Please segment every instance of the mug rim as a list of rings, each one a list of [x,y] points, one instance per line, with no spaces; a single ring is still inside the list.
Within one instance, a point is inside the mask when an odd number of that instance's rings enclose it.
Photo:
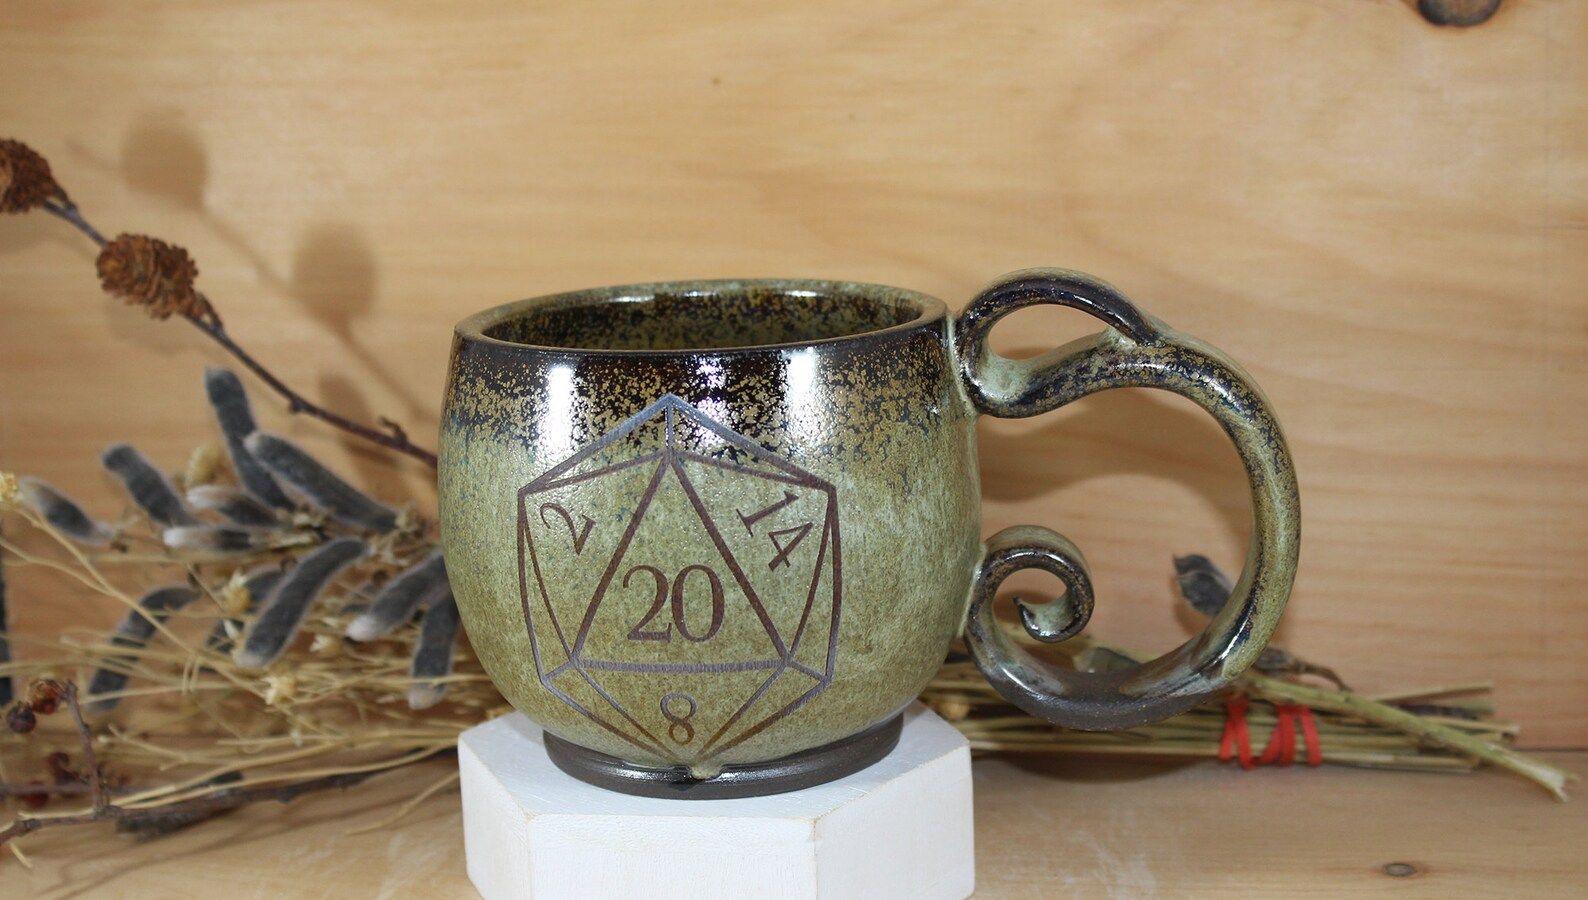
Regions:
[[[645,282],[564,291],[511,301],[477,312],[457,322],[453,333],[463,341],[510,349],[562,354],[649,357],[708,354],[721,355],[822,346],[877,338],[915,330],[947,317],[949,308],[941,299],[920,292],[877,283],[833,279],[727,278]],[[886,297],[915,304],[917,313],[908,320],[884,327],[798,341],[673,348],[625,348],[539,344],[493,337],[487,331],[531,310],[580,307],[650,300],[658,294],[723,293],[728,290],[756,288],[829,296]]]

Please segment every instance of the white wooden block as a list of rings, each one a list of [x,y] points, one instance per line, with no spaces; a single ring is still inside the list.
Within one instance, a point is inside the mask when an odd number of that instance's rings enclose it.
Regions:
[[[918,704],[907,711],[899,746],[880,762],[856,774],[810,789],[765,797],[729,800],[677,800],[634,797],[587,785],[555,768],[544,752],[541,729],[517,712],[471,728],[459,738],[459,759],[468,875],[486,900],[513,898],[749,898],[964,898],[974,887],[972,786],[968,744],[957,730]]]

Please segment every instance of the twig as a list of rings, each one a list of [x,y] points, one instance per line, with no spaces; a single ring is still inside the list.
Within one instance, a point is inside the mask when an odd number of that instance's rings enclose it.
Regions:
[[[403,429],[384,417],[380,420],[384,430],[359,423],[324,408],[308,400],[285,383],[230,337],[218,315],[211,305],[209,314],[204,317],[184,313],[183,317],[227,351],[288,403],[289,413],[309,415],[357,437],[416,459],[433,469],[437,468],[437,458],[434,452],[414,444]],[[105,237],[89,222],[76,205],[62,192],[58,201],[45,201],[42,208],[73,226],[102,249],[108,243]]]
[[[107,239],[82,215],[77,205],[62,191],[58,201],[46,201],[41,205],[44,209],[71,224],[88,237],[98,246],[102,248],[108,243]]]
[[[1462,754],[1509,770],[1539,784],[1560,800],[1566,800],[1565,783],[1573,777],[1568,772],[1534,760],[1505,747],[1417,715],[1357,694],[1325,690],[1248,672],[1242,679],[1258,695],[1353,716],[1403,732]]]
[[[290,784],[250,789],[228,789],[169,805],[144,808],[126,808],[110,805],[101,810],[71,815],[44,818],[20,817],[0,833],[0,846],[13,839],[49,827],[112,821],[122,828],[135,830],[177,817],[192,821],[256,802],[272,800],[285,803],[305,794],[327,789],[349,787],[390,769],[370,771],[336,773]]]
[[[382,417],[381,422],[387,424],[388,430],[384,431],[358,423],[321,407],[304,398],[273,374],[231,338],[218,318],[210,321],[186,314],[189,322],[224,348],[269,387],[288,401],[288,412],[306,414],[368,441],[420,460],[433,469],[438,465],[435,453],[411,443],[401,427],[391,428],[390,420]]]
[[[94,745],[93,736],[84,719],[79,702],[76,682],[67,681],[64,688],[64,696],[71,714],[83,748],[83,760],[87,770],[86,776],[94,812],[101,813],[110,808],[111,804],[105,791]]]
[[[443,750],[412,757],[399,765],[325,774],[282,785],[226,788],[176,802],[150,807],[128,807],[112,803],[103,783],[92,734],[82,715],[75,683],[66,682],[64,696],[81,742],[91,808],[85,812],[59,816],[19,817],[0,832],[0,846],[18,837],[46,828],[100,822],[114,822],[120,830],[160,833],[254,802],[270,800],[286,802],[304,794],[325,789],[351,786],[382,772],[427,759]]]

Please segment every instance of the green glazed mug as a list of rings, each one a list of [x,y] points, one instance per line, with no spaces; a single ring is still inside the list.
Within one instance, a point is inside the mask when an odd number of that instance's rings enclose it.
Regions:
[[[954,318],[940,300],[892,287],[832,281],[760,280],[647,284],[573,292],[512,303],[468,318],[457,326],[443,416],[439,480],[443,548],[462,617],[478,657],[510,703],[543,727],[553,761],[576,778],[631,793],[703,799],[773,793],[840,777],[883,757],[897,740],[901,712],[925,686],[959,635],[992,685],[1019,707],[1069,728],[1128,728],[1184,711],[1223,688],[1255,659],[1274,630],[1292,584],[1300,538],[1296,480],[1281,430],[1259,388],[1223,353],[1140,312],[1113,287],[1077,272],[1043,269],[1017,272],[992,284]],[[1234,442],[1249,478],[1255,522],[1245,569],[1227,604],[1201,634],[1159,659],[1116,672],[1077,672],[1051,665],[1009,639],[993,617],[994,593],[1013,570],[1039,568],[1060,578],[1066,592],[1046,605],[1018,604],[1021,625],[1042,642],[1076,635],[1091,614],[1094,592],[1080,551],[1046,527],[1021,526],[981,539],[975,422],[978,416],[1028,417],[1112,387],[1161,387],[1206,408]],[[1080,308],[1107,323],[1105,331],[1031,359],[1005,359],[988,348],[988,333],[1003,315],[1039,303]]]

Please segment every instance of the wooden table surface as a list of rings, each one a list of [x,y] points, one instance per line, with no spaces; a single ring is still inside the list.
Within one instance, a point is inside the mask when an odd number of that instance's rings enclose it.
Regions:
[[[1160,765],[1083,759],[987,757],[975,762],[978,897],[1307,895],[1328,897],[1374,892],[1443,896],[1567,896],[1588,889],[1588,802],[1556,803],[1526,783],[1489,770],[1461,776],[1332,768],[1240,771],[1210,763]],[[436,761],[337,795],[308,798],[288,807],[258,806],[143,845],[124,837],[87,842],[83,831],[61,830],[32,836],[25,845],[35,867],[26,873],[11,860],[0,861],[0,895],[42,898],[119,896],[338,897],[474,897],[465,872],[458,794],[450,789],[431,797],[395,824],[357,835],[348,832],[386,820],[409,798],[448,772],[452,761]],[[1544,757],[1582,776],[1588,773],[1588,753],[1554,752]],[[1393,862],[1410,865],[1414,874],[1391,877],[1384,868]]]

